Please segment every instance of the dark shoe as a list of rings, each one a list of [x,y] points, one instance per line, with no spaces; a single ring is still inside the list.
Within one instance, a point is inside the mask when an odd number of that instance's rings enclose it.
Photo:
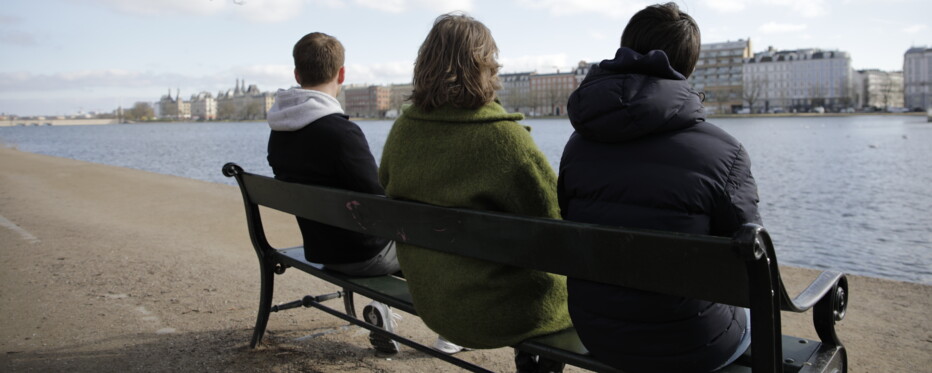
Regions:
[[[562,373],[565,367],[565,363],[559,362],[542,357],[538,357],[538,373]]]
[[[515,349],[515,362],[518,373],[562,373],[566,364],[559,362],[521,351]]]

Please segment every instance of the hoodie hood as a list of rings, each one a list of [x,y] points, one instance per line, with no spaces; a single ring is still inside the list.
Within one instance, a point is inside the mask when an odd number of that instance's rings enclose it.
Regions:
[[[599,65],[593,67],[578,89],[571,94],[567,105],[569,118],[577,133],[590,140],[602,142],[624,142],[652,134],[685,128],[704,120],[703,107],[698,95],[691,87],[684,76],[672,68],[664,51],[655,50],[643,55],[627,47],[618,48],[614,59],[602,61]]]
[[[343,109],[337,99],[323,92],[295,87],[287,90],[279,89],[275,95],[275,101],[267,116],[270,129],[278,131],[296,131],[325,116],[333,114],[343,114]]]

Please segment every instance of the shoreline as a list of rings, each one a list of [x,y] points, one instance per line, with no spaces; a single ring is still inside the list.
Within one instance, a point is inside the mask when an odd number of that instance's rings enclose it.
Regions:
[[[233,186],[31,153],[0,146],[0,318],[0,370],[13,372],[30,370],[59,371],[135,370],[146,371],[290,371],[311,369],[322,372],[357,372],[460,371],[408,348],[393,357],[377,356],[360,328],[343,328],[343,322],[313,309],[272,314],[264,347],[252,351],[247,346],[255,318],[259,284],[255,254],[248,239],[239,190]],[[835,328],[848,349],[850,372],[922,371],[932,365],[932,286],[861,276],[848,276],[851,294],[847,317]],[[327,286],[291,270],[276,279],[276,304],[331,290]],[[289,246],[301,242],[293,217],[273,212],[262,216],[272,245]],[[512,371],[511,349],[469,351],[458,356],[497,371]],[[784,334],[817,339],[811,324],[811,314],[783,314]],[[415,317],[405,314],[398,330],[409,337],[429,344],[436,336]],[[818,273],[814,270],[782,266],[782,274],[790,292],[798,292]],[[361,297],[356,302],[359,309],[367,303]]]
[[[761,118],[784,117],[838,117],[861,116],[914,116],[921,117],[927,114],[923,112],[905,112],[901,113],[881,112],[862,112],[860,113],[771,113],[749,114],[718,114],[708,115],[707,118]]]
[[[73,119],[30,119],[26,120],[17,119],[0,121],[0,127],[60,126],[103,125],[127,125],[157,123],[215,123],[234,122],[238,123],[251,122],[258,122],[265,123],[265,119],[255,120],[244,120],[240,121],[228,120],[196,121],[192,120],[186,121],[174,120],[158,121],[160,120],[148,121],[119,123],[114,119],[83,119],[79,120]],[[835,117],[858,116],[913,116],[922,117],[928,114],[924,112],[905,112],[901,113],[879,112],[862,112],[858,113],[771,113],[749,114],[711,114],[706,117],[715,119],[724,118],[751,118],[796,117]],[[532,117],[525,117],[525,120],[550,119],[568,119],[568,116],[536,116]],[[395,118],[350,118],[351,121],[394,121]]]

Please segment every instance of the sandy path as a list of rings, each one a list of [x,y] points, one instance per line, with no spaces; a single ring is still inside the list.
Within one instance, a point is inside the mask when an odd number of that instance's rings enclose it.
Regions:
[[[454,371],[458,370],[405,347],[401,354],[388,358],[377,356],[369,346],[365,332],[315,310],[293,311],[272,315],[264,348],[248,350],[258,295],[258,268],[246,231],[241,199],[235,187],[0,148],[0,371],[133,371],[412,372]],[[850,313],[837,329],[848,349],[853,372],[929,372],[932,365],[932,286],[851,276]],[[276,303],[292,300],[309,293],[318,294],[333,289],[294,270],[277,277]],[[274,245],[289,246],[299,242],[299,234],[290,217],[274,213],[265,216],[267,231]],[[466,352],[460,356],[497,371],[513,371],[509,349]],[[429,343],[436,337],[414,317],[406,314],[399,328],[404,335]],[[809,315],[784,315],[787,333],[814,338]],[[814,276],[812,271],[785,267],[785,281],[798,288]],[[357,299],[359,309],[367,300]]]

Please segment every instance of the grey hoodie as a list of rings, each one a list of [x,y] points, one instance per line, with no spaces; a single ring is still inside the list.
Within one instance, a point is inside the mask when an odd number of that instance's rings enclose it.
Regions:
[[[298,87],[294,87],[286,90],[280,89],[275,93],[275,101],[267,116],[268,123],[271,129],[277,131],[295,131],[304,127],[322,117],[337,113],[342,114],[343,110],[338,100],[328,94],[319,91],[303,89]]]

